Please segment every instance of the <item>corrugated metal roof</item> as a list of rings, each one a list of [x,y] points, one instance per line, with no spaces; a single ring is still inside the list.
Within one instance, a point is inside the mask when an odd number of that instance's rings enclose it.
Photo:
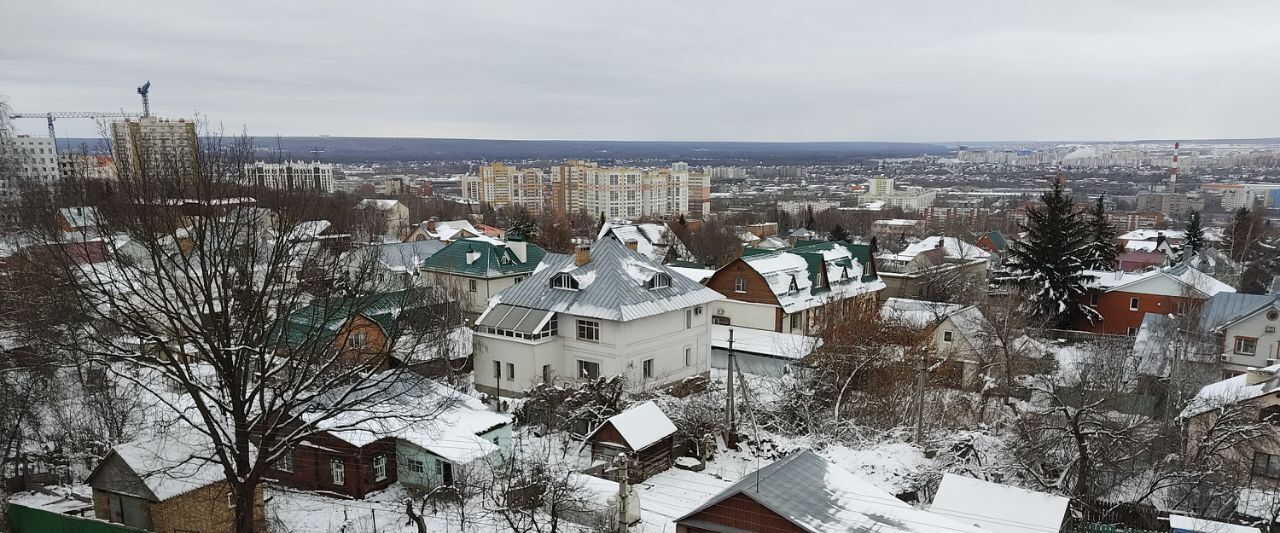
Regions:
[[[503,277],[532,272],[546,254],[545,249],[533,244],[526,244],[526,256],[524,261],[520,260],[508,243],[487,237],[477,237],[458,240],[449,244],[426,260],[424,266],[427,270],[444,273],[483,278]],[[466,257],[472,252],[480,254],[475,260],[468,262]]]
[[[1200,311],[1202,330],[1206,332],[1243,318],[1271,305],[1280,306],[1280,295],[1264,295],[1224,292],[1220,292],[1209,298]]]
[[[591,246],[591,261],[581,266],[575,265],[574,255],[547,254],[538,269],[526,280],[504,290],[493,298],[490,309],[482,318],[482,322],[502,304],[616,321],[627,321],[703,304],[722,299],[722,295],[666,267],[612,239],[601,239]],[[577,281],[578,290],[551,288],[551,279],[560,274],[565,274]],[[657,272],[669,275],[669,287],[649,290],[644,286]]]

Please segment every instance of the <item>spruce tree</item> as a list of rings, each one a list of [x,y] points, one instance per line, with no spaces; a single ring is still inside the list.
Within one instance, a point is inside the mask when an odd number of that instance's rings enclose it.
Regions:
[[[1084,263],[1086,269],[1099,270],[1109,270],[1115,268],[1118,258],[1118,249],[1116,242],[1118,234],[1108,219],[1104,204],[1104,195],[1099,195],[1096,204],[1089,210],[1088,231],[1090,243],[1086,254]]]
[[[1097,318],[1097,313],[1081,302],[1089,276],[1084,274],[1085,265],[1084,260],[1093,242],[1081,212],[1074,207],[1071,196],[1064,191],[1064,176],[1058,175],[1053,182],[1051,190],[1042,196],[1043,205],[1027,209],[1027,223],[1019,226],[1026,232],[1025,237],[1010,244],[1007,269],[996,277],[997,281],[1012,283],[1024,289],[1028,311],[1053,326],[1062,328],[1071,327],[1074,313],[1080,313],[1092,320]]]
[[[829,241],[847,241],[849,237],[848,233],[841,225],[837,224],[831,230],[829,234]]]
[[[1181,251],[1181,258],[1183,262],[1189,261],[1203,248],[1204,242],[1204,236],[1200,213],[1197,211],[1191,211],[1189,215],[1188,224],[1185,234],[1185,238]]]

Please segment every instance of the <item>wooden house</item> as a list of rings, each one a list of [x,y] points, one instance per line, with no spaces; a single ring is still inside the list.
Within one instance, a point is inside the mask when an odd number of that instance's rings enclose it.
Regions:
[[[677,428],[654,402],[646,401],[611,417],[586,436],[584,446],[590,446],[592,461],[602,461],[607,465],[612,466],[616,457],[624,452],[632,460],[628,476],[633,484],[670,468],[674,462],[673,452],[674,438]],[[616,478],[616,473],[605,477]]]

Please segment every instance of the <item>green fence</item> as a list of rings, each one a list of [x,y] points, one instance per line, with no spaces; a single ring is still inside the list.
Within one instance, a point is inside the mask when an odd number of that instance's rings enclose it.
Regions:
[[[91,518],[82,518],[9,503],[8,510],[11,531],[15,533],[137,533],[143,531],[125,526]]]

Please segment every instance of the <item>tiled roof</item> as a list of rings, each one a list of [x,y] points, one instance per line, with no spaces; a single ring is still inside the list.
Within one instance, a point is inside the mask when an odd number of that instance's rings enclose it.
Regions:
[[[528,279],[504,290],[490,300],[490,310],[501,304],[518,307],[568,313],[574,315],[619,321],[633,320],[723,299],[721,295],[612,239],[602,239],[591,245],[589,262],[578,267],[574,255],[546,254],[543,261]],[[644,286],[659,273],[667,275],[669,287],[650,289]],[[552,279],[561,275],[568,276],[577,289],[552,288]]]
[[[473,237],[455,241],[434,254],[424,262],[424,268],[429,271],[481,278],[496,278],[531,273],[547,253],[544,249],[534,244],[527,244],[525,261],[521,260],[506,242],[487,237]],[[467,261],[469,253],[479,253],[471,262]]]

